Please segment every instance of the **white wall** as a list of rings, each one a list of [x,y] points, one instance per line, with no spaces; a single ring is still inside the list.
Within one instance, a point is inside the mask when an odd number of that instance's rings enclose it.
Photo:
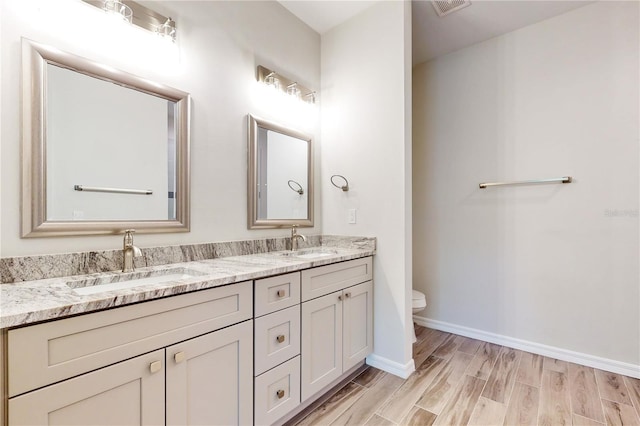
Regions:
[[[639,11],[637,2],[600,2],[576,10],[417,66],[414,71],[414,287],[427,293],[427,309],[423,316],[431,319],[628,364],[640,365],[639,204]],[[573,175],[573,184],[479,189],[478,182],[552,177]]]
[[[411,249],[410,245],[411,211],[410,171],[411,157],[411,49],[410,2],[380,2],[322,36],[322,181],[324,189],[322,196],[323,234],[369,235],[377,237],[377,255],[374,262],[374,359],[386,369],[405,375],[413,366],[410,338]],[[327,184],[332,174],[342,174],[349,180],[350,192],[344,192]],[[357,209],[357,224],[347,224],[348,209]]]
[[[0,199],[2,215],[0,249],[3,256],[53,253],[118,248],[122,244],[119,236],[19,239],[20,221],[20,37],[24,36],[191,93],[193,101],[192,120],[192,194],[191,233],[136,235],[136,245],[145,246],[245,239],[288,235],[284,230],[248,230],[246,215],[247,114],[251,113],[314,134],[319,143],[318,112],[294,107],[279,101],[276,107],[255,82],[256,66],[262,64],[296,80],[307,87],[320,88],[320,36],[275,2],[222,2],[152,1],[144,4],[175,19],[178,29],[178,43],[174,46],[164,43],[149,32],[108,20],[103,12],[85,3],[74,0],[8,0],[2,2],[2,15],[0,19],[1,81],[1,176]],[[302,231],[311,234],[321,232],[321,216],[317,207],[315,228]]]

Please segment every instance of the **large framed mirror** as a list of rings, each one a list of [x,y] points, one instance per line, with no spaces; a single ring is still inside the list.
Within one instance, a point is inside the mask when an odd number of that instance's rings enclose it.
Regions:
[[[266,228],[275,228],[294,225],[309,227],[313,225],[313,175],[313,154],[312,137],[302,132],[254,116],[248,115],[248,225],[249,229]]]
[[[39,43],[22,39],[23,72],[23,142],[22,237],[38,237],[118,233],[131,228],[141,232],[189,232],[190,204],[190,97],[187,93]]]

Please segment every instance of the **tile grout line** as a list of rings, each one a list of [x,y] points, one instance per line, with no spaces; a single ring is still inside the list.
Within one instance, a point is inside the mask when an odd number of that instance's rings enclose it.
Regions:
[[[603,401],[604,401],[608,402],[612,404],[616,404],[629,407],[629,405],[615,401],[612,401],[608,399],[602,398],[601,397],[601,401]],[[634,413],[636,417],[636,419],[639,419],[640,417],[634,409]],[[608,424],[606,420],[606,414],[604,415],[605,423],[606,424]],[[604,407],[602,403],[602,402],[601,403],[604,412]]]
[[[481,397],[482,399],[482,392],[483,392],[487,382],[487,380],[485,380],[485,384],[484,384],[477,401],[476,402],[470,415],[469,420],[467,423],[468,424],[471,419],[472,419],[474,414],[478,408],[479,406],[479,402]],[[471,377],[475,377],[473,376],[467,375],[467,376]]]
[[[380,417],[395,425],[398,425],[399,423],[393,421],[380,414],[376,413],[374,414],[376,414]],[[411,411],[410,409],[409,412]]]
[[[516,384],[521,382],[518,381],[518,376],[523,358],[522,353],[520,353],[520,357],[517,363],[517,365],[515,369],[515,377],[511,392],[509,396],[508,401],[505,401],[505,418],[506,420],[506,415],[509,409],[510,404],[515,392]],[[537,418],[536,416],[536,420],[537,422]],[[504,420],[503,418],[503,422],[504,424]]]
[[[569,406],[571,419],[573,420],[574,411],[572,394],[572,387],[570,369],[569,362],[567,362],[566,375],[567,387],[569,394]]]
[[[362,395],[354,400],[353,403],[348,406],[341,411],[339,413],[336,417],[331,423],[332,424],[345,412],[366,394],[369,389],[353,381],[354,380],[362,374],[365,372],[363,371],[362,373],[355,377],[343,387],[337,390],[334,394],[334,395],[341,391],[348,383],[352,383],[358,387],[364,388]],[[325,404],[329,399],[329,397],[323,404],[316,408],[316,410],[321,406]],[[315,410],[308,414],[311,415]],[[307,415],[305,418],[308,417]]]
[[[604,408],[603,400],[602,395],[599,384],[597,375],[594,368],[590,368],[593,370],[594,378],[594,379],[596,383],[596,388],[598,392],[598,396],[600,404],[599,404],[601,412],[603,416],[604,423],[606,424],[606,414]],[[590,419],[596,421],[598,421],[594,419]]]
[[[627,387],[627,388],[629,392],[629,398],[631,402],[631,404],[634,409],[637,419],[638,417],[639,425],[640,423],[640,406],[635,406],[638,405],[634,402],[634,398],[631,397],[631,386],[628,386],[626,377],[623,377],[623,381]]]

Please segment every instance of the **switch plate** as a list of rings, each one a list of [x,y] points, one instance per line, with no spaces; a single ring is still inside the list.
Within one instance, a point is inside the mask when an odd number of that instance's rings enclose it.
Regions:
[[[357,220],[356,217],[357,217],[356,213],[356,209],[349,209],[348,212],[348,223],[351,224],[356,224]]]

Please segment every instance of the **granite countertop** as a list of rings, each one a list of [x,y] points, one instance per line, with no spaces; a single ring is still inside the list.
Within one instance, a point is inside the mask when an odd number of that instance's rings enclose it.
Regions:
[[[273,252],[170,264],[136,269],[134,275],[117,272],[100,273],[4,284],[0,285],[0,329],[23,325],[116,307],[228,284],[261,278],[373,255],[375,249],[342,248],[338,247],[322,246],[301,250],[301,253],[323,251],[323,256],[312,258],[303,258],[285,255],[291,252]],[[81,294],[75,291],[73,287],[89,289],[90,285],[123,281],[123,279],[139,279],[155,276],[161,280],[163,272],[175,275],[169,281],[146,283],[133,287],[96,292],[91,294]]]

